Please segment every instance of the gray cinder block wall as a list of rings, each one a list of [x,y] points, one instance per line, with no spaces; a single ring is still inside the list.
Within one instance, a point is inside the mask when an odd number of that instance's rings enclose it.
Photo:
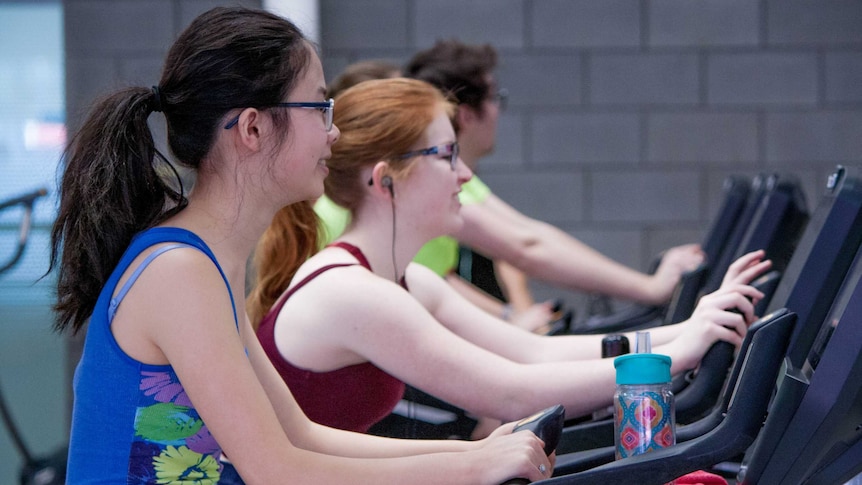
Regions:
[[[322,43],[325,71],[329,79],[351,62],[367,58],[384,58],[400,62],[439,39],[456,38],[473,43],[492,43],[500,52],[499,84],[510,91],[509,109],[501,119],[496,153],[481,163],[479,173],[499,196],[527,214],[553,223],[622,263],[644,270],[659,251],[672,245],[699,241],[719,205],[721,183],[727,175],[777,171],[800,177],[812,208],[825,188],[825,179],[836,164],[859,165],[862,158],[862,11],[861,1],[756,0],[449,0],[321,0]],[[541,284],[533,285],[539,296],[560,295],[560,291]],[[577,295],[562,293],[568,302],[584,302]]]
[[[66,93],[67,121],[70,131],[79,126],[89,106],[96,97],[117,88],[128,86],[150,86],[158,83],[162,64],[168,49],[181,30],[196,16],[206,10],[218,5],[232,4],[261,7],[261,0],[234,0],[230,2],[214,0],[63,0],[66,56]]]

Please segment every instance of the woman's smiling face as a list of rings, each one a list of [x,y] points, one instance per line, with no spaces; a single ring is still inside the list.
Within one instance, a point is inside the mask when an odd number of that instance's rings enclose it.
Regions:
[[[318,109],[302,108],[274,108],[278,109],[290,109],[290,118],[288,137],[281,141],[281,146],[278,152],[278,163],[282,165],[285,171],[284,188],[291,196],[292,202],[314,199],[323,194],[323,181],[328,173],[325,161],[331,156],[331,145],[337,141],[340,132],[334,124],[330,130],[326,129],[325,114]],[[288,97],[287,102],[325,102],[325,81],[321,61],[310,46],[312,51],[305,71]]]
[[[458,157],[453,169],[450,155],[441,149],[443,153],[416,156],[406,178],[395,182],[396,206],[411,213],[410,224],[423,231],[429,239],[456,231],[463,222],[460,213],[461,205],[457,197],[462,185],[472,177],[472,173]],[[422,142],[410,150],[421,150],[433,147],[440,147],[454,143],[456,138],[450,119],[441,105],[425,132]]]

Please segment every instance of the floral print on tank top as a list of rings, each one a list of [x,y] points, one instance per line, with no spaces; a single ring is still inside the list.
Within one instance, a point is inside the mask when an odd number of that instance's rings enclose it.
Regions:
[[[189,399],[173,370],[163,371],[142,371],[139,399],[134,426],[135,437],[130,450],[128,483],[138,483],[169,485],[177,484],[190,485],[216,485],[220,477],[221,465],[219,461],[220,447],[211,435]]]

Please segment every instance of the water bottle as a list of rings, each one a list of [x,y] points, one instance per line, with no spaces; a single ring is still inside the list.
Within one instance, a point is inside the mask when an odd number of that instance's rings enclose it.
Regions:
[[[675,444],[674,396],[671,390],[670,357],[651,353],[649,336],[649,332],[637,332],[636,353],[619,356],[614,361],[617,387],[614,396],[615,446],[616,460],[649,452]]]

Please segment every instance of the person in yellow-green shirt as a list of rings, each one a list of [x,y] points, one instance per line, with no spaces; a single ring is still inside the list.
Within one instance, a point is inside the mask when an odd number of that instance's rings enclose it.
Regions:
[[[465,224],[451,235],[461,243],[494,260],[506,262],[527,276],[566,289],[603,294],[616,298],[648,304],[664,304],[670,300],[672,293],[682,274],[698,266],[705,258],[699,245],[691,244],[671,248],[664,253],[661,263],[654,274],[645,274],[614,261],[556,227],[524,215],[489,191],[478,203],[463,205],[461,212]],[[462,160],[475,172],[480,159],[493,151],[496,139],[497,120],[504,107],[507,93],[498,87],[494,74],[497,62],[497,53],[491,45],[472,45],[451,40],[439,42],[432,47],[414,55],[403,71],[405,76],[429,82],[454,98],[458,105],[453,122],[457,135]]]

